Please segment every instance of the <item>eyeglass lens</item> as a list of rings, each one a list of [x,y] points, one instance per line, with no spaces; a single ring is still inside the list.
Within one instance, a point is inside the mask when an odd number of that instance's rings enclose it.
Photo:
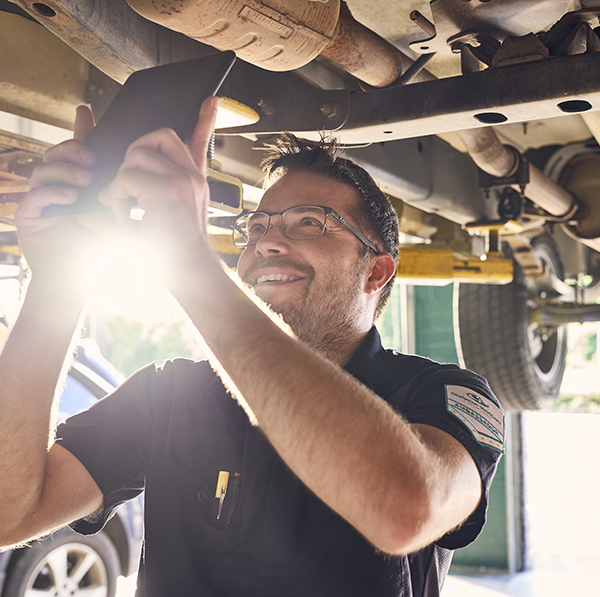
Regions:
[[[293,240],[308,240],[317,238],[323,234],[326,221],[326,212],[322,207],[314,206],[297,206],[284,211],[281,215],[281,223],[283,231],[286,237]],[[234,245],[239,246],[244,246],[256,243],[266,234],[269,224],[270,215],[263,212],[253,212],[238,219],[234,228]]]

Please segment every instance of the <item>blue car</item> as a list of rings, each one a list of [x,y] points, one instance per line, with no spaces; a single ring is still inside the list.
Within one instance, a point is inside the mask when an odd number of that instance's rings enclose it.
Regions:
[[[131,575],[138,567],[143,529],[143,503],[140,497],[122,506],[101,532],[91,536],[80,536],[69,528],[61,529],[46,539],[32,542],[30,546],[0,553],[0,597],[27,597],[48,595],[54,597],[114,597],[118,575]],[[89,345],[81,345],[66,381],[66,385],[60,399],[59,418],[62,419],[86,408],[110,392],[122,381],[119,375],[101,355]]]

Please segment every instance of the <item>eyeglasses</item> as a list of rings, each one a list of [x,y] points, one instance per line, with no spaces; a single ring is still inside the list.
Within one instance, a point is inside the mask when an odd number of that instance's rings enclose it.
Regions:
[[[354,234],[368,247],[376,253],[380,252],[369,239],[334,210],[330,207],[307,205],[302,205],[289,208],[284,211],[270,214],[258,211],[246,214],[237,219],[233,228],[233,242],[235,246],[243,248],[258,243],[267,233],[271,227],[271,217],[281,215],[281,224],[283,235],[292,240],[310,240],[318,238],[326,231],[327,216],[331,215]]]

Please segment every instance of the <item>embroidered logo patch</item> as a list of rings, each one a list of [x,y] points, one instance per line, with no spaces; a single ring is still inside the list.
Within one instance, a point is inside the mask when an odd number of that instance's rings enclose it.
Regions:
[[[504,452],[504,416],[500,408],[488,398],[468,388],[460,386],[446,385],[446,402],[447,410],[461,421],[470,431],[478,443],[492,448],[500,452]]]

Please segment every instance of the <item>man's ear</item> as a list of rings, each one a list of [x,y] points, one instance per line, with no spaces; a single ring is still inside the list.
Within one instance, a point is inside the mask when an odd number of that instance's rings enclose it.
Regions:
[[[392,256],[388,253],[379,253],[372,258],[369,265],[368,277],[365,286],[365,292],[368,294],[372,294],[380,290],[386,285],[389,280],[395,273],[395,267],[396,265]]]

